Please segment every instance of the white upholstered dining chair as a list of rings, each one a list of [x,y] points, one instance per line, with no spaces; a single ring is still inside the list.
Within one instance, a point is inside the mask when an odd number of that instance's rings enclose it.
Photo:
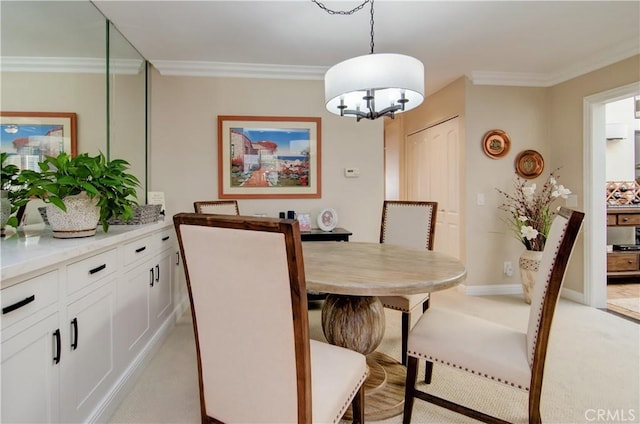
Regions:
[[[415,388],[418,360],[423,359],[433,363],[446,365],[529,392],[528,414],[530,423],[541,423],[540,400],[548,342],[554,314],[569,258],[584,217],[584,213],[562,208],[554,219],[547,239],[532,295],[527,331],[523,332],[480,318],[444,308],[432,307],[423,315],[410,332],[408,343],[408,360],[403,423],[410,423],[415,396],[423,400],[488,423],[505,423],[506,421]],[[427,384],[431,380],[429,374]]]
[[[380,243],[387,243],[422,249],[433,250],[437,207],[437,202],[423,201],[384,201],[383,205],[380,238]],[[402,312],[402,333],[401,356],[402,365],[406,365],[407,357],[407,339],[412,320],[412,314],[417,313],[422,314],[429,306],[429,293],[424,294],[387,296],[381,296],[380,299],[384,307]]]
[[[229,215],[240,215],[239,209],[238,205],[237,200],[212,200],[208,201],[195,201],[193,205],[196,213],[218,214]]]
[[[351,403],[355,422],[364,422],[364,381],[368,374],[365,356],[354,351],[309,339],[309,329],[303,256],[298,222],[278,219],[189,213],[184,213],[173,216],[184,264],[193,320],[196,345],[202,422],[249,423],[337,423]]]

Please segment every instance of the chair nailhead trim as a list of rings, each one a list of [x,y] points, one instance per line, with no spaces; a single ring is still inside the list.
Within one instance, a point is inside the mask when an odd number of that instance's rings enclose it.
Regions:
[[[535,346],[537,345],[540,323],[542,316],[542,309],[544,302],[537,306],[539,306],[537,313],[536,331],[534,332],[532,340],[532,345],[529,352],[529,363],[533,365],[535,353]],[[548,288],[551,276],[556,260],[560,245],[561,245],[565,235],[568,223],[569,222],[565,223],[562,235],[554,249],[555,251],[554,255],[554,259],[552,262],[547,275],[545,285],[543,296],[543,300],[546,296],[546,293]]]
[[[511,386],[528,392],[529,388],[497,377],[458,365],[448,361],[438,359],[431,356],[422,354],[414,351],[408,351],[407,354],[414,357],[423,359],[427,360],[431,362],[436,362],[471,373],[478,376],[484,377],[491,380],[499,382],[503,384]]]
[[[383,303],[383,307],[390,309],[399,311],[404,312],[410,312],[410,311],[405,309]]]
[[[366,371],[361,377],[358,384],[354,388],[349,396],[349,400],[345,402],[338,413],[333,422],[335,423],[339,422],[354,398],[357,391],[361,385],[362,385],[369,375],[369,370],[368,366]]]

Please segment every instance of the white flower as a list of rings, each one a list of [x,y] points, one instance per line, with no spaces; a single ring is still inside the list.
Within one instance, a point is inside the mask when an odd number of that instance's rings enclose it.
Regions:
[[[524,186],[522,189],[523,194],[527,199],[531,199],[534,195],[536,189],[536,185],[535,183],[528,186]]]
[[[537,230],[530,226],[522,226],[520,230],[522,237],[523,237],[528,240],[532,240],[536,238],[539,234],[538,230]]]
[[[564,185],[559,185],[552,193],[552,198],[562,197],[563,199],[567,199],[569,194],[571,194],[571,191],[563,186]]]
[[[520,222],[527,222],[528,220],[529,219],[525,216],[519,216],[518,219]]]

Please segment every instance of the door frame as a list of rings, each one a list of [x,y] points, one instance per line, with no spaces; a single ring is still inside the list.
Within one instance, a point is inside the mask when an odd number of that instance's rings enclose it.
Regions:
[[[640,94],[640,82],[635,82],[630,84],[588,96],[583,99],[583,169],[584,205],[585,214],[584,233],[584,302],[590,306],[598,308],[605,308],[607,299],[606,284],[607,280],[606,275],[606,204],[603,200],[603,188],[606,181],[606,147],[605,141],[606,103],[619,100]]]

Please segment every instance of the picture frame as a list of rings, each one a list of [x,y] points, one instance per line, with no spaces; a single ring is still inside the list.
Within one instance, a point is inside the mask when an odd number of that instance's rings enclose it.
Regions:
[[[317,224],[319,229],[326,232],[331,231],[337,226],[338,221],[338,217],[337,213],[334,209],[330,208],[326,208],[321,210],[317,217]]]
[[[219,199],[321,198],[321,117],[226,116],[221,114],[218,118],[218,195]]]
[[[311,221],[310,214],[306,213],[302,213],[298,214],[296,219],[298,220],[299,224],[299,228],[301,232],[310,232],[311,230]]]
[[[38,163],[44,160],[46,156],[56,156],[64,151],[74,157],[77,153],[77,113],[55,112],[16,112],[0,111],[0,151],[8,153],[7,164],[14,164],[20,169],[29,169],[39,171]]]

